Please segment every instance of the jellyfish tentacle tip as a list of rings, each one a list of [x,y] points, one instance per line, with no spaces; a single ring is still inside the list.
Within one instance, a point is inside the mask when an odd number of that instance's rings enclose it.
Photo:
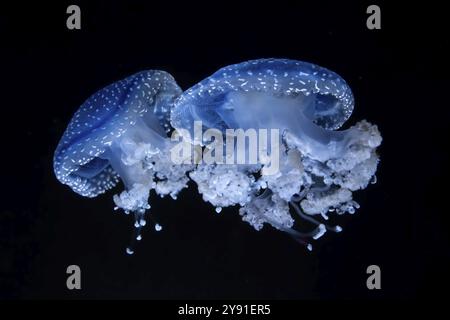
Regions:
[[[316,240],[323,236],[326,233],[327,229],[324,224],[320,224],[317,228],[319,230],[317,230],[315,235],[313,237],[314,240]]]

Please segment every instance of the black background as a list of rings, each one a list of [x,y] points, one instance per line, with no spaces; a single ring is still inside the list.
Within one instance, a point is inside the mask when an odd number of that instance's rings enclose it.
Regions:
[[[63,1],[58,4],[42,3],[1,6],[0,25],[2,157],[0,220],[0,298],[118,298],[199,299],[218,298],[321,299],[350,298],[361,299],[439,297],[441,289],[449,286],[449,249],[447,193],[448,89],[448,65],[444,64],[449,37],[444,29],[443,9],[434,5],[409,2],[398,7],[378,2],[382,11],[382,30],[366,29],[366,8],[370,3],[320,3],[308,1],[237,3],[189,3],[132,1],[115,3],[108,1]],[[352,87],[356,101],[355,111],[347,124],[366,119],[378,125],[384,139],[380,149],[381,161],[378,173],[378,183],[354,194],[362,208],[353,216],[339,217],[345,231],[338,235],[330,234],[319,242],[311,254],[288,236],[269,227],[257,232],[241,221],[236,208],[225,209],[219,214],[201,200],[193,185],[174,201],[151,196],[151,213],[165,228],[159,234],[147,227],[134,256],[124,254],[132,229],[132,217],[113,211],[112,192],[95,199],[81,198],[55,179],[52,167],[53,152],[71,116],[87,97],[105,85],[143,69],[162,69],[172,74],[183,89],[187,89],[222,66],[261,57],[283,57],[316,63],[340,74]],[[73,3],[80,5],[82,13],[82,30],[69,32],[66,27],[66,7]],[[382,290],[369,291],[366,287],[366,267],[372,264],[380,265],[382,273]],[[66,267],[73,263],[82,268],[82,291],[66,289]]]

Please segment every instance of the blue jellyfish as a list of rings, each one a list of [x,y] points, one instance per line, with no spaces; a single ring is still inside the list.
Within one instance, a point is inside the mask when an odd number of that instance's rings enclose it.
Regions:
[[[134,212],[136,232],[135,239],[141,240],[140,230],[146,223],[144,214],[150,207],[148,200],[151,189],[161,196],[169,195],[174,198],[185,187],[188,180],[186,173],[190,166],[185,165],[175,165],[170,161],[167,150],[171,147],[171,142],[167,135],[171,129],[169,121],[170,110],[175,100],[182,92],[171,75],[164,71],[151,70],[140,72],[112,84],[98,91],[85,101],[74,115],[60,141],[54,155],[54,171],[58,180],[80,195],[87,197],[95,197],[114,187],[121,179],[126,189],[113,197],[117,208],[121,208],[127,213]],[[131,254],[134,250],[130,247],[126,251]],[[160,230],[160,226],[156,224],[155,229]]]
[[[190,177],[195,181],[204,200],[211,203],[219,213],[222,207],[239,205],[241,218],[259,231],[265,223],[286,232],[311,249],[311,239],[318,239],[327,231],[341,232],[341,226],[331,226],[326,223],[329,214],[354,213],[359,206],[352,198],[352,192],[366,187],[374,178],[379,160],[376,150],[382,140],[377,127],[364,120],[345,130],[339,130],[351,115],[354,105],[354,99],[350,87],[339,75],[327,69],[310,63],[285,59],[258,59],[224,67],[186,91],[177,99],[171,111],[171,124],[188,141],[205,147],[204,141],[195,138],[195,122],[201,122],[202,129],[215,129],[227,136],[230,129],[251,130],[269,129],[279,131],[278,139],[269,143],[266,151],[258,150],[258,162],[254,164],[218,163],[200,164],[190,173]],[[278,164],[276,172],[268,172],[268,163],[264,160],[267,151],[278,154]],[[311,225],[310,232],[301,232],[293,226],[295,221]]]

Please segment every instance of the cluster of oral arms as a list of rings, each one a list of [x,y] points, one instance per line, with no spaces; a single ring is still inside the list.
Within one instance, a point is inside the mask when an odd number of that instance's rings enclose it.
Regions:
[[[359,205],[352,197],[352,192],[364,188],[376,180],[375,174],[379,160],[376,150],[382,140],[376,125],[363,120],[344,130],[338,130],[351,115],[354,105],[354,98],[350,88],[339,75],[322,67],[309,63],[285,59],[258,59],[224,67],[186,91],[182,90],[171,75],[164,71],[154,70],[143,71],[105,87],[86,100],[74,115],[57,147],[54,158],[54,169],[57,179],[82,196],[95,197],[114,187],[121,180],[125,190],[113,197],[116,207],[134,215],[134,239],[141,240],[141,229],[146,223],[150,207],[149,197],[152,190],[162,197],[169,195],[174,199],[193,180],[204,200],[214,206],[217,213],[225,207],[236,206],[242,219],[258,231],[266,224],[291,235],[311,251],[313,242],[329,231],[342,232],[341,226],[327,224],[329,214],[353,214]],[[157,232],[162,227],[154,221]],[[130,246],[126,251],[131,254],[134,249]]]

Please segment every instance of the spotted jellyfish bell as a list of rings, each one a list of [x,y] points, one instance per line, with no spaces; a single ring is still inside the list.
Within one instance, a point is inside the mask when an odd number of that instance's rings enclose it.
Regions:
[[[54,171],[58,180],[82,196],[95,197],[114,187],[120,179],[124,183],[125,191],[113,197],[115,204],[127,213],[134,212],[136,230],[135,239],[141,240],[140,229],[146,223],[144,216],[146,210],[150,208],[148,201],[149,194],[152,189],[161,196],[169,194],[175,199],[179,191],[185,187],[188,180],[186,173],[188,166],[174,166],[168,156],[171,143],[167,135],[171,129],[168,119],[173,102],[182,92],[171,75],[164,71],[150,70],[140,72],[112,84],[98,91],[85,101],[74,115],[62,137],[56,149],[54,157]],[[126,252],[132,253],[133,249],[129,247]],[[155,228],[160,231],[160,225]]]
[[[224,67],[186,91],[177,100],[171,112],[171,124],[195,144],[190,134],[195,121],[202,121],[204,128],[215,128],[224,132],[228,129],[276,129],[280,134],[278,143],[270,145],[271,153],[277,151],[279,155],[279,169],[269,174],[262,150],[258,150],[260,167],[237,165],[233,167],[200,165],[189,175],[195,180],[204,199],[217,206],[240,204],[240,215],[258,231],[265,222],[280,230],[287,232],[311,249],[310,239],[317,239],[327,231],[341,231],[340,226],[330,227],[323,220],[327,220],[329,213],[353,213],[359,206],[352,198],[352,191],[366,188],[375,173],[379,159],[375,151],[382,141],[376,126],[364,120],[346,130],[338,130],[351,115],[354,105],[354,99],[350,88],[342,78],[334,72],[310,63],[285,59],[258,59]],[[290,206],[297,217],[316,226],[311,233],[302,233],[293,229],[294,221],[290,213]]]

